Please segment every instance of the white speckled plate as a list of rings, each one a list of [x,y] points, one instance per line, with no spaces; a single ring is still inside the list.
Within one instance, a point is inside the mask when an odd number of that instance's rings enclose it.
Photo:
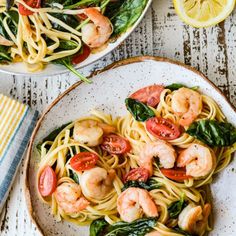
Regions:
[[[88,236],[88,227],[80,227],[64,222],[57,222],[50,213],[49,207],[41,203],[37,197],[35,184],[37,167],[39,157],[35,147],[38,142],[56,127],[73,120],[79,117],[87,115],[90,109],[95,108],[116,115],[122,115],[127,112],[125,108],[124,101],[128,94],[140,88],[154,83],[159,84],[184,83],[190,87],[195,86],[200,86],[202,92],[212,97],[220,106],[222,110],[227,117],[228,121],[232,123],[236,126],[236,118],[235,109],[227,101],[221,92],[206,78],[200,73],[191,68],[175,62],[165,59],[153,57],[139,57],[129,59],[115,63],[101,71],[97,72],[92,78],[93,84],[91,85],[80,83],[75,84],[57,99],[53,103],[42,116],[35,129],[32,137],[28,153],[28,163],[26,166],[26,197],[27,203],[32,220],[36,223],[38,228],[43,234],[48,236],[55,235],[65,235]],[[219,174],[212,185],[212,190],[214,205],[214,216],[215,220],[214,229],[209,235],[231,236],[236,235],[236,159],[223,171]]]
[[[0,65],[0,72],[3,72],[9,74],[17,75],[34,76],[44,76],[55,75],[68,72],[68,69],[67,69],[63,66],[50,63],[41,71],[33,72],[33,73],[28,71],[24,63],[14,63],[7,65]],[[146,13],[152,1],[153,0],[147,0],[146,6],[145,7],[141,15],[135,23],[126,32],[121,35],[113,42],[109,42],[106,48],[103,50],[99,52],[90,55],[87,59],[76,66],[76,69],[78,69],[86,66],[100,59],[112,51],[122,43],[134,30],[138,25]]]

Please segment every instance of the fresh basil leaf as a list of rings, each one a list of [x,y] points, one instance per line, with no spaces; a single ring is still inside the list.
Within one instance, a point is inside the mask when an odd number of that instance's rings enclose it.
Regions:
[[[179,214],[180,214],[184,207],[186,207],[187,204],[184,199],[184,196],[182,196],[180,200],[172,203],[168,208],[168,211],[170,218],[177,218]]]
[[[101,234],[105,227],[109,225],[104,219],[99,219],[95,220],[91,223],[90,228],[90,236],[96,236],[103,235]]]
[[[178,83],[174,83],[172,84],[171,84],[165,87],[166,89],[170,89],[172,91],[177,90],[183,87],[189,88],[183,84]],[[199,88],[199,86],[195,86],[190,88],[190,89],[194,90],[198,90]]]
[[[162,185],[162,183],[160,183],[153,179],[149,179],[147,182],[139,181],[127,181],[124,185],[122,189],[122,191],[123,191],[130,187],[136,187],[148,190],[148,191],[152,191],[151,190],[160,188]]]
[[[196,138],[206,144],[213,147],[219,146],[218,147],[230,146],[236,142],[236,130],[234,126],[232,124],[224,122],[220,122],[213,120],[201,120],[196,122],[192,123],[186,132],[190,135]]]
[[[129,223],[121,221],[111,225],[107,224],[104,220],[95,220],[90,226],[90,236],[140,236],[144,236],[149,232],[155,227],[157,220],[156,218],[142,218]]]
[[[136,22],[142,13],[147,3],[147,0],[129,0],[123,1],[125,0],[119,1],[114,1],[116,5],[112,6],[113,2],[113,1],[110,2],[107,7],[106,13],[110,19],[113,25],[113,36],[115,37],[123,33]]]
[[[73,179],[78,185],[79,183],[79,179],[77,173],[70,169],[69,172],[69,177]]]
[[[143,122],[152,117],[155,117],[155,114],[153,110],[144,104],[134,99],[130,98],[126,98],[125,103],[128,110],[137,121],[141,121]]]

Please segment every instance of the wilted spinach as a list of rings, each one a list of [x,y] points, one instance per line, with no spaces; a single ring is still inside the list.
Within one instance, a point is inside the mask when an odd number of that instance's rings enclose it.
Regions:
[[[183,230],[178,227],[175,227],[174,229],[176,232],[181,234],[185,236],[196,236],[194,235],[189,233]]]
[[[59,127],[54,130],[47,136],[38,144],[37,143],[37,148],[40,153],[41,151],[41,147],[44,142],[49,141],[54,141],[57,136],[64,128],[70,124],[72,123],[70,122],[68,123],[67,123]]]
[[[229,146],[236,142],[236,130],[234,126],[232,124],[223,122],[219,122],[215,120],[201,120],[196,122],[192,123],[186,132],[190,135],[210,146],[217,147],[215,146],[221,147],[225,146]]]
[[[147,120],[148,119],[152,117],[155,117],[155,114],[153,110],[144,104],[134,99],[130,98],[126,98],[125,103],[128,110],[133,116],[137,121],[142,121],[142,122]]]
[[[183,208],[187,206],[187,204],[184,199],[184,195],[182,196],[181,196],[180,200],[172,203],[168,208],[168,211],[170,218],[177,218],[179,214],[180,214],[183,209]]]
[[[165,87],[166,89],[170,89],[172,91],[177,90],[183,87],[189,88],[183,84],[178,83],[174,83],[172,84],[171,84]],[[189,89],[196,90],[200,87],[196,86],[194,87],[192,87]]]
[[[160,188],[162,185],[162,183],[160,183],[153,179],[149,179],[147,182],[139,181],[127,181],[124,185],[122,189],[122,191],[123,191],[130,187],[136,187],[145,189],[149,191],[151,191],[151,190]]]
[[[12,61],[12,59],[10,55],[9,50],[10,47],[5,46],[1,45],[0,46],[0,63],[7,63]]]
[[[142,236],[146,235],[146,233],[150,232],[156,224],[157,220],[156,218],[143,218],[134,221],[130,223],[124,222],[123,221],[110,225],[103,219],[99,219],[94,221],[93,222],[90,226],[90,236],[138,236]]]
[[[122,0],[118,0],[116,1],[111,1],[108,5],[105,13],[110,19],[112,23],[114,28],[113,32],[113,36],[117,36],[123,33],[136,22],[142,13],[146,5],[147,1],[148,0],[125,0],[127,1]]]
[[[73,179],[75,182],[79,184],[79,179],[77,173],[70,169],[69,172],[69,177]]]

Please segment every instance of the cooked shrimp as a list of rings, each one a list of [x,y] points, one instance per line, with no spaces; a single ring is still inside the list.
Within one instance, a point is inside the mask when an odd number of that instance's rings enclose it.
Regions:
[[[181,152],[177,160],[177,166],[180,167],[185,167],[186,165],[186,174],[196,178],[205,176],[211,172],[214,166],[215,162],[215,157],[213,151],[212,151],[207,147],[199,144],[193,143],[188,148]]]
[[[82,38],[83,42],[87,44],[88,46],[92,48],[96,48],[101,46],[105,43],[107,42],[113,31],[112,25],[109,19],[100,13],[97,9],[93,8],[86,8],[88,9],[84,9],[84,13],[92,22],[93,23],[88,23],[82,27],[81,31],[82,33]]]
[[[92,198],[98,200],[102,199],[108,195],[111,191],[113,187],[113,182],[115,175],[115,174],[114,170],[112,170],[108,171],[103,168],[99,167],[96,167],[89,170],[84,171],[80,179],[80,182],[83,194],[87,197]]]
[[[201,112],[202,108],[202,96],[197,92],[191,89],[187,88],[180,88],[173,94],[172,101],[171,105],[174,112],[181,117],[179,121],[179,124],[183,126],[187,126],[191,124],[197,117]]]
[[[211,205],[209,204],[208,203],[204,205],[203,210],[201,206],[196,206],[195,204],[191,203],[188,206],[183,209],[178,218],[178,224],[180,228],[188,232],[194,234],[201,235],[203,234],[207,224],[207,221],[211,211]]]
[[[72,213],[77,213],[85,209],[89,205],[89,201],[88,201],[82,196],[81,189],[79,185],[75,183],[62,183],[62,184],[58,186],[55,192],[55,194],[56,200],[59,206],[64,212],[69,214]]]
[[[104,132],[105,134],[115,132],[115,127],[109,125],[104,123],[93,120],[85,120],[83,121],[79,121],[75,123],[74,128],[74,133],[73,135],[75,140],[86,145],[91,147],[99,145],[102,141],[102,137]]]
[[[127,222],[131,222],[142,217],[144,213],[147,217],[154,217],[158,216],[158,210],[156,205],[152,199],[151,196],[148,191],[140,188],[131,187],[126,190],[120,194],[117,200],[117,209],[120,215],[121,219]]]
[[[170,144],[165,141],[159,141],[161,140],[154,142],[146,144],[145,145],[143,149],[141,150],[140,155],[138,161],[139,166],[145,168],[149,171],[151,177],[153,173],[153,157],[158,157],[162,166],[165,168],[173,168],[176,158],[176,154],[175,150]]]

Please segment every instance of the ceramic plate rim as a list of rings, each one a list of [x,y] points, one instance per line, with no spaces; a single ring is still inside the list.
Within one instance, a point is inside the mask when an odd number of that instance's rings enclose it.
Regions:
[[[37,228],[40,233],[44,236],[43,232],[40,226],[35,218],[31,200],[28,178],[29,162],[31,156],[33,144],[37,133],[45,117],[56,104],[68,94],[83,83],[82,81],[78,81],[72,85],[60,95],[46,108],[37,122],[30,139],[25,161],[24,174],[24,191],[27,209],[31,219],[34,224]],[[162,57],[148,56],[139,56],[137,57],[133,57],[115,62],[107,66],[100,70],[93,72],[88,78],[92,79],[95,76],[109,70],[134,63],[138,63],[146,61],[164,62],[176,65],[184,68],[185,69],[189,70],[198,75],[208,83],[214,90],[218,92],[225,101],[230,106],[232,110],[236,113],[236,109],[233,104],[229,101],[220,89],[201,72],[196,69],[181,62],[166,58]]]
[[[122,34],[116,39],[121,41],[117,43],[115,41],[115,46],[109,50],[103,55],[102,55],[99,57],[95,58],[91,61],[86,64],[86,62],[84,65],[80,66],[81,65],[76,65],[75,68],[77,70],[85,67],[90,65],[95,62],[103,58],[107,55],[113,51],[124,42],[137,27],[144,17],[151,4],[153,0],[147,0],[147,2],[145,7],[143,10],[142,14],[141,14],[136,22]],[[58,72],[54,71],[56,72],[51,71],[51,72],[43,74],[35,74],[32,72],[13,72],[3,69],[0,66],[0,72],[10,75],[28,76],[32,77],[49,76],[59,75],[67,73],[69,73],[69,70],[66,68]],[[104,52],[102,51],[100,52],[95,54],[95,55],[100,53]],[[111,43],[108,43],[108,47],[110,44]],[[43,69],[43,70],[44,71],[46,68]]]

